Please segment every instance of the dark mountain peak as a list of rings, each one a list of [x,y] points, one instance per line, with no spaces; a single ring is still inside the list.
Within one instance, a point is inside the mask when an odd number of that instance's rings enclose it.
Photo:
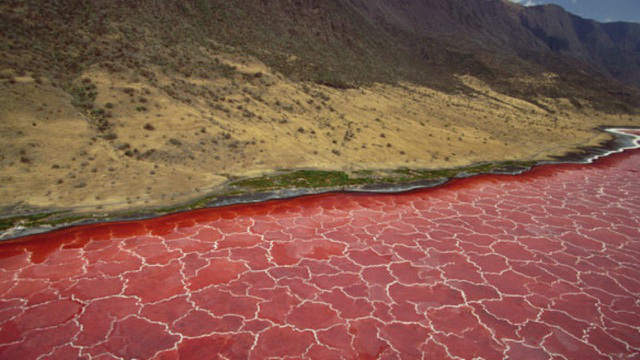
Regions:
[[[540,40],[549,51],[565,56],[569,60],[579,60],[586,66],[596,70],[602,75],[613,78],[636,87],[640,86],[640,24],[620,22],[616,23],[601,23],[574,15],[555,5],[526,7],[520,14],[521,24]]]

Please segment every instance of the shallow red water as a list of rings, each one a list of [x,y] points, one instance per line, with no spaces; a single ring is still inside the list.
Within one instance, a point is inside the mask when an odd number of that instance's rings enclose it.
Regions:
[[[167,359],[251,358],[417,358],[554,359],[640,358],[640,152],[605,158],[593,165],[560,165],[541,167],[521,176],[485,176],[455,181],[443,187],[396,195],[362,195],[334,194],[184,213],[151,220],[71,228],[0,245],[0,359],[150,358]]]

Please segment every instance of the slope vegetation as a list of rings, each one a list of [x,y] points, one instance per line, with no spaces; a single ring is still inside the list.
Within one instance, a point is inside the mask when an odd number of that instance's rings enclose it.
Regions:
[[[608,139],[594,129],[600,125],[633,125],[638,96],[636,76],[638,31],[634,24],[599,24],[575,17],[555,7],[525,8],[501,0],[323,1],[159,1],[8,0],[0,3],[0,183],[0,208],[4,214],[18,214],[57,209],[78,212],[102,212],[179,204],[215,191],[230,180],[296,169],[340,170],[349,173],[405,168],[426,169],[447,168],[487,161],[544,159]]]

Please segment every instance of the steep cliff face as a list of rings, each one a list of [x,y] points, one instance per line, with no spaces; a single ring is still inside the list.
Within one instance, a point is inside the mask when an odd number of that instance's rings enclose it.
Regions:
[[[629,84],[640,86],[640,24],[626,23],[614,23],[604,24],[574,16],[558,6],[552,5],[525,7],[502,0],[406,0],[402,1],[384,0],[374,1],[346,0],[359,11],[361,15],[368,18],[399,38],[419,37],[426,46],[422,51],[427,55],[430,42],[432,49],[437,44],[449,49],[470,53],[476,58],[517,56],[522,59],[553,69],[553,63],[575,66],[579,63],[588,68],[582,71],[596,71],[602,75],[609,76]],[[554,61],[545,61],[545,57],[551,57]]]
[[[401,1],[381,0],[372,2],[363,0],[346,0],[362,11],[363,16],[370,17],[382,24],[386,23],[388,29],[395,27],[416,36],[433,37],[455,40],[451,45],[455,47],[473,44],[480,45],[484,47],[497,47],[507,49],[512,46],[520,45],[525,46],[539,46],[538,42],[524,29],[520,25],[512,5],[498,0],[408,0]]]
[[[603,73],[629,84],[640,86],[640,24],[618,22],[602,24],[595,21],[581,18],[571,14],[556,6],[541,6],[524,9],[520,14],[521,24],[539,39],[546,46],[546,50],[574,59],[580,60],[594,67]]]
[[[613,43],[610,47],[605,47],[601,54],[602,59],[613,76],[624,81],[626,79],[635,84],[640,84],[640,24],[633,24],[617,22],[613,23],[603,24],[602,27]]]
[[[602,94],[611,94],[625,102],[635,103],[634,97],[640,84],[640,24],[626,23],[615,23],[603,24],[576,16],[555,5],[526,7],[503,0],[406,0],[402,1],[382,0],[377,1],[347,0],[362,15],[379,26],[401,43],[407,44],[407,49],[438,68],[451,73],[470,73],[480,77],[506,93],[527,97],[542,93],[548,96],[581,97],[597,102]],[[556,73],[562,81],[562,86],[553,88],[522,89],[519,84],[504,80],[529,75],[539,76],[545,72]]]

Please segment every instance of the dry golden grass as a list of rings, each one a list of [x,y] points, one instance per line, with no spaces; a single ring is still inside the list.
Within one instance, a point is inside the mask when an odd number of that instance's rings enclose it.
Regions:
[[[409,84],[365,86],[359,89],[339,90],[307,83],[292,82],[253,58],[218,54],[219,61],[237,67],[231,76],[206,79],[163,75],[161,69],[151,69],[158,79],[153,85],[129,73],[110,73],[95,67],[82,74],[98,89],[94,107],[106,110],[109,130],[98,129],[91,117],[72,105],[71,96],[45,79],[36,82],[29,76],[17,77],[5,76],[0,85],[0,207],[1,213],[15,213],[35,209],[71,209],[76,212],[100,212],[171,205],[203,196],[233,177],[255,176],[285,169],[309,168],[330,170],[393,169],[402,167],[428,169],[461,166],[484,161],[515,160],[539,160],[571,151],[580,146],[597,145],[609,137],[593,129],[600,125],[639,125],[632,117],[596,113],[586,104],[579,108],[564,100],[537,99],[548,111],[531,103],[496,93],[475,78],[461,78],[476,93],[452,95]]]

